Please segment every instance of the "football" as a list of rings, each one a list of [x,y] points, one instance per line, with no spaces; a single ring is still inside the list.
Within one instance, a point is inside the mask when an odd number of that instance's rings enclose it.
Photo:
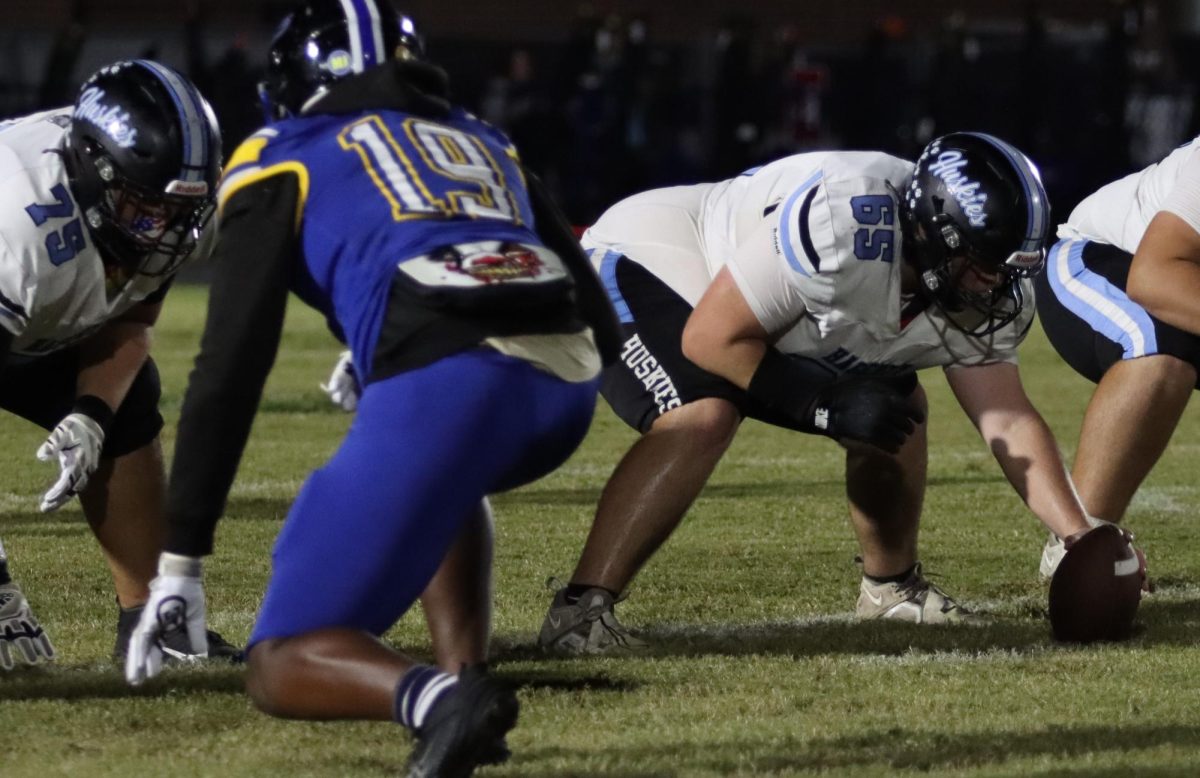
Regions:
[[[1049,616],[1054,637],[1059,641],[1081,643],[1124,640],[1131,635],[1145,577],[1143,560],[1126,535],[1117,526],[1105,525],[1088,532],[1071,547],[1052,578],[1049,596]]]

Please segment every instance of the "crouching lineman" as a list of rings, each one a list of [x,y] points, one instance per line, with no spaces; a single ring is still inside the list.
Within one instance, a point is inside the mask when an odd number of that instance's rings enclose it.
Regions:
[[[78,495],[85,516],[110,566],[120,609],[114,657],[123,661],[130,634],[146,601],[165,533],[163,518],[165,483],[160,442],[159,377],[149,353],[151,331],[175,272],[195,252],[197,240],[211,213],[221,157],[219,131],[209,106],[192,84],[172,69],[140,59],[107,66],[85,82],[74,105],[0,124],[0,407],[52,431],[36,456],[59,465],[61,474],[40,500],[41,511],[54,511]],[[0,549],[0,667],[51,660],[55,652],[18,586],[11,580]],[[239,652],[213,633],[196,650],[235,658]],[[177,639],[165,648],[177,654],[189,648]]]
[[[1082,201],[1058,229],[1060,240],[1050,251],[1046,273],[1038,280],[1038,310],[1047,336],[1064,360],[1081,375],[1097,385],[1083,419],[1072,475],[1085,508],[1098,519],[1120,523],[1137,489],[1162,455],[1198,382],[1200,359],[1200,295],[1200,280],[1200,139],[1193,139],[1153,165],[1106,185]],[[1062,540],[1051,535],[1042,555],[1042,574],[1050,577],[1064,553]]]
[[[1020,151],[988,134],[956,133],[933,140],[915,164],[880,153],[824,152],[793,155],[720,183],[648,191],[614,205],[582,236],[624,326],[623,359],[603,373],[602,393],[619,416],[643,435],[619,463],[602,494],[590,533],[570,583],[555,594],[538,640],[545,649],[568,653],[600,653],[644,646],[614,618],[613,603],[675,528],[712,473],[745,416],[837,440],[844,445],[850,517],[862,551],[863,573],[856,611],[860,617],[935,623],[964,619],[965,609],[922,576],[916,543],[927,470],[926,399],[914,370],[941,365],[953,391],[1020,497],[1053,533],[1066,537],[1087,527],[1050,430],[1027,399],[1016,365],[1017,349],[1032,321],[1029,278],[1042,268],[1050,210],[1036,169]]]
[[[263,94],[276,121],[247,140],[231,159],[218,197],[220,231],[206,328],[184,402],[168,496],[169,539],[125,671],[134,684],[157,672],[156,639],[183,625],[197,640],[205,606],[200,575],[280,339],[289,288],[325,315],[352,351],[363,385],[355,419],[335,456],[304,483],[276,543],[270,582],[248,646],[247,688],[256,705],[272,715],[291,718],[396,720],[417,734],[410,775],[466,775],[477,765],[507,758],[506,733],[516,722],[518,703],[513,691],[485,671],[490,621],[491,523],[486,495],[536,479],[564,462],[584,436],[593,413],[601,364],[593,330],[614,356],[619,339],[614,314],[588,261],[533,179],[527,178],[507,137],[448,102],[445,73],[422,60],[411,24],[382,0],[307,0],[285,21],[272,44]],[[420,596],[426,609],[440,670],[396,652],[379,639]]]

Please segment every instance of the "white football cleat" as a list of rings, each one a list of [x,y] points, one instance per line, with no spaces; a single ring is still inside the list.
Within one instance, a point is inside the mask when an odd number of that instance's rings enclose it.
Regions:
[[[1040,577],[1044,580],[1050,580],[1067,552],[1064,541],[1052,532],[1049,536],[1043,548],[1039,568]]]
[[[934,624],[976,622],[982,621],[959,604],[938,587],[923,577],[919,562],[909,577],[902,582],[876,583],[863,576],[855,614],[862,619],[888,619],[921,624]]]

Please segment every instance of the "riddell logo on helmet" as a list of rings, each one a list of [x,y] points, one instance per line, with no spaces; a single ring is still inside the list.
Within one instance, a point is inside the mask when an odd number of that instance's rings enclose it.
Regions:
[[[176,180],[167,185],[165,192],[169,194],[176,194],[188,196],[204,196],[208,194],[209,188],[207,183],[203,181],[195,182],[189,182]]]
[[[987,200],[987,195],[979,192],[980,182],[969,179],[962,169],[968,164],[959,150],[947,150],[938,153],[936,162],[929,166],[929,172],[940,179],[946,184],[949,194],[955,198],[971,225],[977,227],[986,227],[987,215],[983,208]]]
[[[121,148],[131,148],[136,142],[137,130],[131,125],[129,113],[116,106],[105,105],[101,101],[105,94],[104,90],[93,86],[84,90],[73,113],[74,118],[88,121],[104,132]]]

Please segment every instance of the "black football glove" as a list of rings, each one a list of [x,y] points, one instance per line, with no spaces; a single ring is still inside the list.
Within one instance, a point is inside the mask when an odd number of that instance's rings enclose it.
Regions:
[[[891,454],[897,453],[905,441],[924,420],[924,414],[898,389],[895,381],[880,380],[868,378],[847,378],[836,382],[820,391],[811,408],[811,423],[816,432],[835,439],[848,439],[871,444]]]

